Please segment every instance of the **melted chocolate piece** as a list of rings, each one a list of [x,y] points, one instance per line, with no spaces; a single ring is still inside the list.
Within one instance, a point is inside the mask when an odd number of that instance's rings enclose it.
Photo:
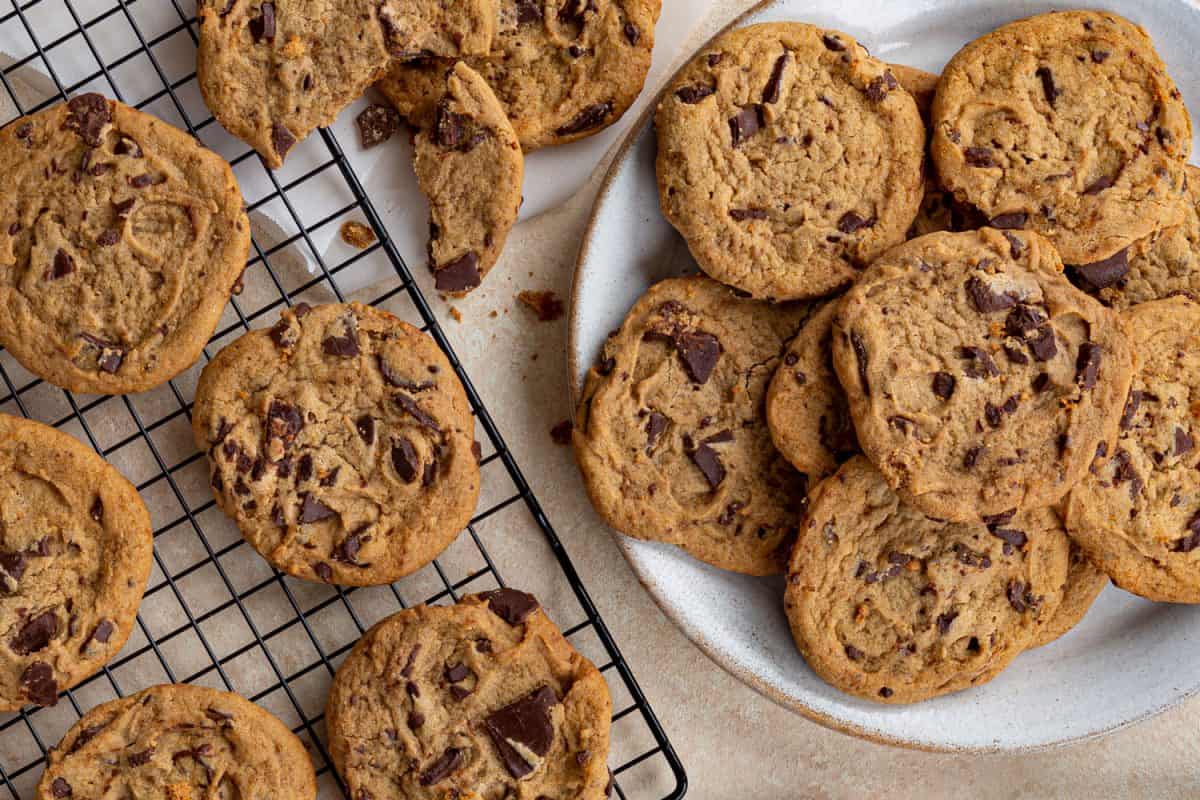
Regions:
[[[463,760],[463,750],[451,747],[444,751],[444,753],[425,770],[419,775],[419,782],[421,786],[430,786],[440,782],[451,775],[461,764]]]
[[[539,608],[538,602],[534,596],[511,588],[503,587],[480,595],[491,611],[511,625],[523,624],[527,618]]]
[[[789,53],[786,51],[778,57],[774,65],[770,78],[764,88],[762,97],[763,103],[768,103],[775,104],[779,99],[783,74],[789,59]]]
[[[935,395],[944,400],[948,400],[954,393],[956,382],[954,376],[948,373],[939,371],[934,374],[932,381],[932,390]]]
[[[479,259],[477,254],[472,251],[457,259],[434,269],[435,287],[438,291],[451,292],[465,292],[477,287],[481,281],[481,275],[479,271]]]
[[[54,706],[57,701],[58,688],[52,667],[44,662],[34,661],[22,673],[20,680],[22,688],[26,696],[32,703],[42,706]]]
[[[416,480],[421,461],[409,438],[401,438],[393,441],[391,452],[391,459],[395,470],[402,480],[408,483],[412,483]]]
[[[1128,260],[1128,247],[1103,260],[1084,265],[1076,265],[1069,267],[1069,276],[1074,278],[1076,283],[1087,291],[1095,292],[1118,283],[1128,272],[1130,268]]]
[[[399,130],[401,123],[401,117],[395,109],[387,105],[379,104],[372,104],[356,117],[356,124],[359,130],[360,142],[363,149],[370,149],[386,141]]]
[[[721,346],[716,337],[706,332],[684,332],[675,337],[675,345],[687,371],[694,382],[702,385],[708,380],[721,354]]]
[[[588,106],[569,122],[559,128],[555,131],[558,136],[570,136],[600,127],[613,111],[613,104],[609,102],[603,102]]]
[[[260,11],[261,15],[249,22],[248,28],[255,43],[259,43],[264,40],[273,43],[276,33],[276,25],[275,6],[273,2],[263,2]]]
[[[1041,82],[1045,98],[1051,107],[1055,107],[1057,99],[1061,95],[1061,91],[1055,84],[1053,73],[1049,67],[1042,66],[1037,69],[1035,73]]]
[[[533,692],[507,706],[495,711],[485,718],[484,725],[497,750],[498,755],[512,777],[519,779],[531,773],[536,765],[527,762],[524,753],[529,753],[541,757],[548,753],[553,743],[554,729],[550,709],[560,701],[552,687],[544,685]]]
[[[315,498],[311,493],[305,493],[302,500],[298,521],[301,523],[309,523],[318,522],[332,517],[337,514],[334,510]]]
[[[686,104],[696,104],[705,98],[715,94],[716,90],[714,87],[698,84],[683,87],[675,92],[675,96],[682,102]]]
[[[101,133],[111,122],[111,113],[107,98],[95,92],[72,97],[67,103],[69,113],[64,123],[64,128],[77,134],[87,146],[94,148],[102,144]]]
[[[51,610],[42,613],[25,621],[9,645],[13,652],[19,655],[29,655],[42,650],[46,648],[59,630],[59,620],[55,612]]]
[[[744,108],[728,120],[731,136],[732,145],[735,149],[758,132],[765,123],[762,106],[754,105]]]
[[[1080,347],[1076,363],[1076,381],[1085,391],[1093,388],[1097,382],[1101,361],[1101,347],[1091,342],[1084,342]]]
[[[287,127],[279,123],[274,123],[271,132],[271,138],[272,146],[277,155],[282,159],[296,143],[296,139],[294,135]]]
[[[436,420],[423,410],[418,404],[415,399],[406,394],[401,393],[397,393],[393,399],[395,403],[411,416],[422,426],[436,433],[442,433],[441,429]]]
[[[972,276],[965,282],[965,290],[974,308],[981,313],[990,313],[1007,309],[1016,305],[1017,299],[1013,294],[1009,293],[998,294],[991,291],[985,282],[977,276]]]
[[[701,471],[712,489],[716,489],[724,479],[726,475],[726,471],[714,449],[708,443],[703,443],[690,453],[691,459]]]

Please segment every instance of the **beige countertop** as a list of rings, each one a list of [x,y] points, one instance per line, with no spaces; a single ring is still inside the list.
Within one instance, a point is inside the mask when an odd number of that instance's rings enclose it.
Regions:
[[[1095,797],[1200,797],[1200,768],[1194,755],[1200,746],[1200,697],[1154,719],[1093,741],[1025,756],[929,754],[874,744],[826,729],[772,703],[717,667],[664,617],[623,559],[610,533],[590,507],[568,448],[553,444],[548,429],[571,414],[566,365],[567,319],[540,323],[515,300],[520,290],[551,290],[568,299],[576,253],[598,185],[599,176],[562,208],[519,225],[511,236],[501,262],[484,286],[464,301],[454,301],[462,322],[447,318],[448,304],[434,301],[445,328],[549,516],[689,772],[691,798],[852,798],[872,796],[938,798]],[[715,0],[694,44],[752,3],[747,0]],[[695,3],[701,10],[705,0],[664,0]]]

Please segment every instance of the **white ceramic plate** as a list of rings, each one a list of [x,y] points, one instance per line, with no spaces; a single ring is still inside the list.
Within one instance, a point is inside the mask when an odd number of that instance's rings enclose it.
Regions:
[[[633,569],[667,615],[716,662],[766,696],[825,725],[865,737],[918,748],[945,750],[1014,750],[1040,748],[1102,734],[1156,714],[1200,690],[1200,608],[1149,603],[1109,586],[1080,625],[1053,645],[1022,654],[1002,675],[984,686],[908,707],[881,706],[843,695],[820,680],[797,654],[782,609],[782,579],[754,579],[707,567],[673,547],[617,537]],[[1072,6],[1109,8],[1148,28],[1194,114],[1200,114],[1200,64],[1194,54],[1200,39],[1200,3],[1195,0],[1098,0],[1094,3],[927,0],[900,3],[893,0],[776,0],[757,7],[735,25],[766,21],[799,20],[845,30],[884,59],[936,71],[966,42],[1006,22],[1035,13]],[[582,248],[574,285],[569,349],[570,371],[575,395],[607,332],[619,327],[628,309],[650,284],[664,277],[697,270],[683,242],[660,214],[654,174],[655,143],[648,117],[642,118],[615,161],[596,206],[591,228]]]

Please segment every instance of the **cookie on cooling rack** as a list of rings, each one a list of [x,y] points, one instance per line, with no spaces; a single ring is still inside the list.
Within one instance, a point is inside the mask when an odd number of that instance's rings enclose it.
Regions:
[[[0,672],[0,711],[14,711],[27,704],[54,705],[59,694],[96,672],[120,650],[135,626],[135,616],[151,569],[152,543],[150,517],[135,488],[97,454],[66,433],[26,419],[0,414],[0,630],[4,630],[4,665]]]
[[[0,129],[0,170],[9,189],[0,195],[0,343],[28,370],[58,386],[77,392],[116,394],[144,391],[162,383],[195,363],[212,332],[245,265],[251,233],[239,190],[229,165],[179,129],[98,94],[84,94]]]
[[[798,648],[816,674],[842,691],[881,703],[910,703],[979,685],[994,677],[1034,640],[1042,623],[1055,614],[1067,574],[1069,543],[1058,517],[1048,507],[982,522],[950,523],[927,517],[903,502],[880,473],[866,459],[858,455],[813,490],[805,523],[789,564],[784,606]]]
[[[509,588],[467,597],[454,606],[422,606],[404,610],[378,623],[362,637],[335,675],[326,710],[331,756],[351,795],[379,800],[441,800],[448,797],[513,797],[603,800],[611,783],[606,763],[612,707],[606,683],[595,667],[572,648],[530,595]]]
[[[316,800],[316,783],[313,765],[301,741],[277,718],[238,695],[201,686],[163,684],[97,706],[80,719],[49,754],[47,766],[37,788],[37,800],[104,797],[161,798],[168,800],[197,800],[210,797],[282,800]]]
[[[524,157],[519,143],[501,104],[482,77],[463,62],[457,62],[446,75],[445,92],[414,141],[415,167],[419,187],[429,200],[431,216],[430,224],[429,259],[437,290],[460,297],[478,286],[498,258],[521,206]]]
[[[199,380],[192,420],[196,446],[208,455],[212,487],[218,504],[235,521],[250,544],[277,568],[298,577],[346,585],[370,585],[390,582],[415,571],[435,558],[470,521],[480,490],[479,466],[473,451],[474,423],[466,395],[448,360],[430,337],[386,312],[356,303],[298,307],[284,312],[275,327],[249,332],[225,348],[206,366]]]
[[[965,46],[945,67],[934,104],[932,152],[942,182],[959,200],[977,207],[994,227],[1035,230],[1049,238],[1067,264],[1091,264],[1107,259],[1137,240],[1183,219],[1184,165],[1191,148],[1192,127],[1182,98],[1144,30],[1111,12],[1069,11],[1039,15],[1006,25]]]
[[[491,54],[485,57],[470,57],[465,60],[495,91],[525,151],[565,143],[594,134],[617,121],[641,92],[651,61],[655,27],[661,8],[661,0],[567,0],[556,5],[524,0],[500,0],[500,23]],[[377,86],[404,117],[413,122],[426,118],[442,95],[448,63],[438,58],[396,62]]]

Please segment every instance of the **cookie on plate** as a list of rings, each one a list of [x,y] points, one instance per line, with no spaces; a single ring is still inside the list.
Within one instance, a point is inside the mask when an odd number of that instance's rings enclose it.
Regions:
[[[463,62],[457,62],[446,75],[445,94],[415,139],[415,167],[420,190],[428,197],[431,209],[429,259],[437,290],[459,296],[477,287],[498,259],[510,229],[516,221],[522,198],[524,159],[521,147],[499,101],[482,77]]]
[[[802,533],[791,556],[785,594],[785,608],[796,644],[810,667],[823,679],[846,693],[883,703],[911,703],[985,683],[997,674],[1034,639],[1043,620],[1054,616],[1067,572],[1069,542],[1057,517],[1048,507],[983,523],[949,523],[929,518],[903,503],[877,470],[862,456],[853,458],[814,489]]]
[[[683,236],[700,267],[711,276],[761,299],[787,300],[824,296],[849,284],[865,266],[888,247],[903,241],[922,200],[925,133],[915,102],[884,63],[872,58],[848,35],[799,23],[769,23],[738,29],[715,39],[678,73],[661,99],[655,118],[658,145],[656,167],[661,207],[667,219]]]
[[[86,94],[14,122],[0,131],[0,166],[10,190],[0,195],[0,342],[27,370],[67,390],[99,394],[133,393],[156,387],[193,364],[202,352],[245,265],[251,233],[239,190],[229,165],[185,133],[153,117],[96,94]]]
[[[201,686],[166,683],[99,705],[83,716],[48,755],[47,767],[37,787],[37,800],[113,797],[195,800],[211,797],[229,797],[255,800],[316,800],[316,782],[313,766],[302,742],[277,718],[238,695]]]
[[[1125,313],[1140,362],[1120,422],[1120,434],[1115,443],[1099,453],[1090,473],[1071,491],[1066,508],[1066,520],[1073,537],[1120,588],[1157,601],[1200,603],[1200,449],[1196,445],[1200,435],[1200,304],[1182,296],[1139,304]]]
[[[806,323],[789,344],[768,387],[765,408],[766,419],[773,442],[781,454],[798,470],[814,482],[834,473],[838,466],[860,451],[846,397],[832,365],[832,330],[840,299],[827,301]]]
[[[360,639],[335,676],[327,707],[331,757],[352,796],[385,800],[440,800],[451,797],[506,797],[602,800],[611,781],[606,764],[612,707],[606,683],[596,668],[572,648],[530,594],[506,588],[467,597],[454,606],[422,606],[404,610],[378,623]]]
[[[1042,621],[1029,648],[1039,647],[1055,641],[1077,625],[1083,618],[1095,600],[1109,582],[1107,575],[1096,566],[1077,543],[1072,540],[1070,544],[1068,568],[1061,592],[1062,599],[1054,613]]]
[[[389,51],[394,58],[402,60],[434,56],[452,58],[470,55],[487,55],[491,50],[499,19],[498,0],[463,0],[448,4],[439,0],[405,0],[399,3],[392,0],[381,4],[379,13],[388,41]]]
[[[834,366],[846,391],[860,446],[903,498],[929,515],[955,521],[975,521],[1008,512],[1055,504],[1084,475],[1099,444],[1113,439],[1134,368],[1132,350],[1120,316],[1068,283],[1055,249],[1039,234],[988,229],[962,233],[935,233],[904,243],[878,260],[847,293],[835,322],[833,342]]]
[[[71,688],[95,672],[116,655],[130,635],[151,568],[152,536],[149,515],[135,488],[97,454],[66,433],[26,419],[0,414],[0,615],[6,655],[0,674],[0,711],[15,711],[27,704],[54,705],[59,692]]]
[[[428,336],[384,311],[356,303],[298,307],[284,312],[275,327],[248,332],[217,354],[200,376],[192,419],[196,446],[208,455],[212,488],[219,507],[236,521],[248,542],[276,568],[298,577],[345,585],[371,585],[391,582],[424,566],[437,556],[469,522],[479,494],[479,467],[472,449],[474,425],[466,395],[444,354]]]
[[[525,0],[499,0],[500,21],[492,52],[486,57],[469,57],[466,62],[488,82],[501,102],[525,151],[565,143],[594,134],[617,121],[641,92],[651,61],[655,27],[661,8],[661,0],[569,0],[553,5]],[[443,93],[443,77],[449,64],[440,59],[396,61],[376,86],[410,122],[427,117]]]
[[[1200,298],[1200,167],[1188,165],[1186,171],[1189,200],[1183,222],[1149,235],[1102,262],[1068,268],[1067,274],[1077,286],[1095,295],[1107,305],[1123,310],[1142,302],[1165,298],[1175,293],[1184,293]]]
[[[1184,165],[1191,148],[1192,126],[1180,94],[1143,29],[1105,11],[1070,11],[1036,16],[1006,25],[968,44],[945,67],[934,104],[932,152],[943,185],[962,201],[978,208],[993,227],[1032,230],[1049,237],[1067,264],[1091,264],[1108,258],[1139,239],[1183,220]]]
[[[638,300],[587,376],[573,434],[575,451],[591,501],[603,520],[625,535],[675,544],[700,560],[721,568],[757,575],[781,572],[803,509],[807,479],[789,465],[773,445],[763,410],[765,393],[786,341],[801,327],[813,308],[804,304],[777,305],[738,296],[733,290],[703,276],[665,280],[653,286]]]

